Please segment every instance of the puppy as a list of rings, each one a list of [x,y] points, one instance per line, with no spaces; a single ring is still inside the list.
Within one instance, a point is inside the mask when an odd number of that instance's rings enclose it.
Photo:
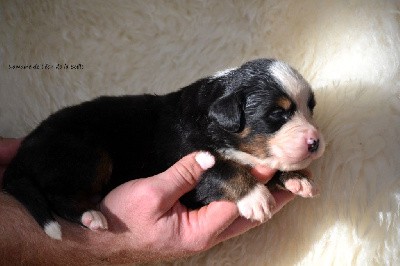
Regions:
[[[251,167],[260,164],[281,170],[270,184],[277,185],[305,197],[313,197],[318,191],[307,175],[300,172],[290,172],[307,167],[311,161],[321,156],[324,151],[324,139],[312,120],[315,103],[314,95],[309,85],[297,71],[281,61],[266,59],[258,59],[202,79],[178,91],[163,96],[147,95],[136,96],[102,97],[74,106],[65,108],[51,115],[25,138],[16,156],[4,174],[4,190],[12,195],[25,206],[48,235],[55,239],[61,239],[61,228],[54,218],[53,213],[71,221],[79,223],[93,230],[107,228],[107,219],[95,208],[99,201],[115,187],[129,180],[151,176],[165,170],[186,154],[199,150],[207,151],[217,159],[215,165],[204,173],[196,188],[182,197],[180,201],[190,208],[197,208],[216,200],[228,200],[236,202],[241,215],[251,220],[264,221],[270,217],[275,201],[265,184],[259,184],[249,171]]]

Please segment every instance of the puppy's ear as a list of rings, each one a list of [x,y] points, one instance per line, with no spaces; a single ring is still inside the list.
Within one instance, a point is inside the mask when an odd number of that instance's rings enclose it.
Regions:
[[[220,125],[224,130],[231,132],[239,132],[241,129],[244,122],[244,117],[243,110],[241,102],[239,98],[236,94],[230,94],[219,99],[211,105],[209,112],[209,117]]]

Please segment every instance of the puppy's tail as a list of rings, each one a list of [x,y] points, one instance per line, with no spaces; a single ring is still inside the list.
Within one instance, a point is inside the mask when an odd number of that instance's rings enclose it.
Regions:
[[[46,199],[44,196],[35,185],[26,173],[23,173],[20,168],[13,164],[11,164],[4,173],[3,190],[12,195],[25,206],[34,218],[43,229],[47,235],[54,239],[61,240],[62,236],[60,224],[55,219],[53,215]]]

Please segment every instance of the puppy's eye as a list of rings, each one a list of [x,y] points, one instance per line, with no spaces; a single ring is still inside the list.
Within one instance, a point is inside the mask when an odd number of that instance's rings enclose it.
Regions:
[[[287,120],[289,117],[289,112],[281,108],[276,108],[270,112],[268,116],[270,119],[277,120],[283,120],[281,119]]]
[[[316,102],[314,96],[312,95],[309,99],[307,104],[309,108],[311,111],[312,112],[313,112],[315,105],[316,107]]]

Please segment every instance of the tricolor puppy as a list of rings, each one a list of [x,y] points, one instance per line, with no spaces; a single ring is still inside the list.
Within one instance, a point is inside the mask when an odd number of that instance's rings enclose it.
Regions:
[[[276,60],[260,59],[248,62],[237,68],[224,71],[202,79],[178,91],[162,96],[149,95],[112,97],[103,97],[58,111],[45,120],[25,138],[16,156],[4,174],[4,190],[16,197],[30,212],[50,237],[61,240],[61,228],[54,218],[53,213],[71,221],[79,223],[93,230],[107,228],[107,219],[95,208],[98,203],[109,191],[128,180],[151,176],[165,170],[186,154],[200,150],[207,151],[215,157],[216,164],[204,173],[196,189],[183,196],[180,200],[190,208],[196,208],[218,200],[228,200],[236,202],[242,216],[252,220],[264,221],[270,217],[275,202],[266,186],[257,182],[249,171],[252,166],[260,164],[281,170],[272,183],[305,197],[313,197],[317,191],[311,180],[300,172],[290,172],[307,167],[311,161],[321,156],[324,150],[324,141],[312,119],[315,102],[314,95],[309,85],[299,73],[284,63]]]

